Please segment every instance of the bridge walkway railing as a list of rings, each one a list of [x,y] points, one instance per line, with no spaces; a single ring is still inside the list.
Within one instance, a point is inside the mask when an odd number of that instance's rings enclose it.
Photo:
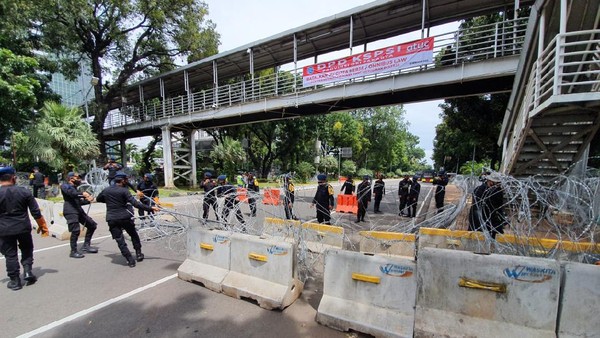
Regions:
[[[111,111],[105,122],[105,129],[109,129],[138,123],[146,121],[155,121],[174,116],[190,115],[200,112],[213,110],[222,107],[235,105],[262,100],[278,96],[302,93],[324,88],[345,85],[351,83],[370,81],[392,76],[396,76],[407,73],[430,70],[436,67],[441,67],[517,54],[521,51],[527,24],[527,18],[519,18],[471,28],[448,32],[434,36],[434,61],[428,65],[356,78],[332,83],[325,85],[306,87],[302,87],[302,72],[294,73],[294,71],[280,71],[252,79],[240,81],[229,80],[231,83],[196,91],[187,95],[182,95],[161,100],[157,98],[146,102],[124,106],[118,110]],[[450,51],[450,56],[442,56]]]

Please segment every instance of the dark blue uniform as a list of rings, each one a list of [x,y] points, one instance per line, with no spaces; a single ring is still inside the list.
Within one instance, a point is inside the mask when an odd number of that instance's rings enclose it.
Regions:
[[[399,187],[398,191],[399,199],[399,215],[401,216],[405,216],[404,209],[406,208],[408,200],[408,195],[410,188],[410,183],[409,178],[405,176],[405,178],[399,182]]]
[[[218,197],[224,197],[224,204],[222,214],[222,219],[227,223],[230,212],[235,208],[235,214],[238,221],[243,225],[245,224],[244,218],[238,205],[240,203],[237,199],[237,187],[229,184],[223,184],[217,188]],[[245,229],[243,227],[243,232]]]
[[[133,218],[134,214],[133,207],[144,210],[149,212],[153,211],[151,207],[141,203],[132,196],[127,187],[123,187],[118,183],[103,190],[96,199],[98,202],[105,203],[107,209],[106,214],[106,218],[112,238],[116,241],[122,255],[127,259],[129,266],[136,266],[134,261],[123,236],[123,229],[127,232],[131,238],[136,254],[138,262],[144,259],[141,250],[141,242],[138,234],[136,230]]]
[[[358,206],[357,217],[357,221],[364,221],[364,216],[365,218],[367,207],[368,209],[368,204],[371,200],[371,186],[369,180],[365,180],[360,183],[357,189],[357,198]]]
[[[408,210],[408,217],[416,217],[417,213],[417,205],[421,187],[419,182],[415,179],[413,179],[410,185],[409,189],[409,193],[407,198]]]
[[[25,272],[31,273],[33,261],[33,253],[34,247],[31,232],[32,228],[28,213],[28,209],[36,220],[42,218],[42,215],[35,199],[30,191],[21,187],[13,185],[0,186],[0,253],[5,256],[7,274],[11,281],[6,286],[14,290],[21,289],[20,272],[20,268],[18,258],[18,247],[21,251],[21,263]],[[31,283],[35,281],[33,276]],[[26,274],[25,279],[29,282]]]
[[[259,187],[258,182],[254,176],[250,177],[248,177],[247,182],[248,197],[248,201],[250,208],[251,212],[251,216],[256,216],[256,200],[255,196],[259,195]]]
[[[334,193],[333,189],[331,185],[325,182],[326,183],[319,183],[317,190],[312,202],[316,206],[317,218],[318,222],[321,223],[330,224],[330,211],[334,206]]]
[[[374,204],[374,212],[376,213],[380,212],[380,203],[384,194],[385,194],[385,184],[381,177],[379,179],[375,181],[373,189],[373,193],[375,197]]]
[[[356,189],[353,180],[349,178],[349,179],[346,180],[342,186],[340,191],[344,193],[342,194],[348,195],[352,195]]]
[[[149,179],[144,179],[137,185],[137,190],[142,192],[144,196],[140,200],[141,203],[151,207],[155,205],[154,198],[159,196],[158,187]],[[144,216],[144,209],[138,209],[139,216]],[[154,212],[149,212],[150,215]]]
[[[434,197],[435,197],[436,207],[438,210],[439,213],[442,207],[443,209],[445,194],[445,187],[447,186],[448,182],[448,178],[445,174],[441,174],[436,178],[434,178],[432,184],[437,186],[436,189]]]
[[[205,177],[205,180],[201,184],[201,186],[205,192],[203,202],[203,219],[208,219],[209,210],[211,205],[216,215],[216,219],[219,220],[219,216],[217,212],[217,189],[215,189],[216,185],[214,181],[209,177]]]
[[[284,207],[286,218],[287,219],[296,219],[296,218],[293,213],[293,204],[295,200],[295,187],[293,183],[287,178],[285,178],[284,181]]]
[[[90,204],[90,202],[84,198],[84,195],[78,191],[74,185],[69,183],[63,183],[61,186],[61,191],[64,201],[63,210],[63,214],[67,222],[68,229],[71,233],[70,240],[71,254],[77,254],[77,242],[80,232],[80,224],[87,228],[86,234],[85,236],[83,249],[88,249],[90,245],[92,237],[97,227],[97,223],[83,210],[82,205]]]

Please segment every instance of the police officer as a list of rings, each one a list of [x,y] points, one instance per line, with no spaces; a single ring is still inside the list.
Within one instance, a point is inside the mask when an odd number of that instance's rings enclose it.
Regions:
[[[158,188],[153,182],[153,175],[147,172],[144,176],[142,181],[138,184],[137,189],[137,193],[141,203],[150,206],[155,206],[154,198],[159,196]],[[144,216],[145,213],[143,209],[138,209],[139,216]],[[151,213],[149,211],[149,216]]]
[[[373,187],[374,201],[374,213],[380,213],[380,203],[382,199],[383,195],[385,195],[385,183],[383,180],[383,175],[380,174],[375,182]]]
[[[61,185],[60,189],[64,200],[63,210],[63,214],[67,222],[68,229],[71,233],[70,240],[71,251],[69,256],[72,258],[82,258],[85,256],[77,250],[77,242],[80,232],[80,224],[87,228],[83,246],[81,251],[87,253],[96,253],[99,251],[95,248],[90,246],[93,234],[97,227],[97,223],[83,210],[82,205],[90,204],[93,200],[93,196],[86,192],[81,193],[76,189],[81,183],[81,179],[78,173],[70,171],[67,175],[67,181]]]
[[[283,189],[284,193],[284,207],[286,219],[297,219],[293,213],[293,204],[295,200],[295,187],[293,183],[292,184],[292,179],[290,174],[285,174],[284,177],[284,185]]]
[[[44,181],[45,177],[43,173],[40,172],[38,167],[37,166],[33,168],[32,188],[33,186],[33,196],[36,198],[45,198],[45,185]],[[42,192],[40,196],[38,196],[38,191],[41,191]]]
[[[249,171],[247,178],[247,184],[246,184],[248,192],[248,201],[250,208],[251,212],[251,216],[254,217],[256,216],[256,200],[255,196],[259,195],[259,187],[258,182],[254,176],[254,173],[250,172]]]
[[[311,207],[316,206],[317,219],[319,223],[330,224],[330,210],[332,210],[334,206],[334,194],[333,187],[327,183],[327,176],[324,174],[317,175],[318,185],[316,193],[313,199]]]
[[[445,192],[445,188],[448,183],[448,178],[444,171],[440,169],[438,176],[433,179],[432,184],[437,186],[434,195],[436,206],[438,213],[441,211],[444,205]]]
[[[110,185],[114,185],[114,180],[116,173],[122,169],[124,167],[120,164],[115,162],[115,158],[111,157],[108,162],[103,168],[104,170],[108,170],[108,180]]]
[[[344,195],[352,195],[354,192],[356,188],[352,177],[351,175],[348,175],[346,180],[342,186],[340,192],[343,192]]]
[[[408,213],[408,217],[414,218],[417,214],[417,206],[418,200],[420,193],[421,186],[418,180],[417,176],[413,176],[410,182],[409,191],[407,198]]]
[[[366,214],[366,211],[368,207],[368,204],[371,200],[371,184],[369,180],[369,175],[363,175],[363,181],[358,185],[357,192],[358,209],[357,214],[357,219],[355,222],[357,223],[361,221],[365,221],[364,218]]]
[[[398,193],[399,197],[399,216],[406,216],[406,213],[404,211],[407,205],[408,198],[408,194],[410,189],[410,179],[409,181],[410,176],[406,173],[403,178],[399,183]]]
[[[45,220],[40,211],[38,204],[30,191],[16,185],[16,171],[11,167],[0,167],[0,252],[5,258],[6,269],[9,280],[7,287],[12,290],[18,290],[22,288],[20,276],[20,270],[18,258],[18,248],[20,248],[21,254],[21,262],[24,272],[24,279],[27,285],[31,285],[37,281],[36,276],[32,273],[33,255],[33,251],[34,247],[31,232],[32,228],[28,213],[28,208],[38,225],[37,233],[44,237],[48,236],[49,232]]]
[[[237,187],[227,183],[227,179],[226,175],[220,175],[217,179],[218,188],[217,189],[217,197],[224,197],[224,202],[223,207],[222,218],[224,222],[227,222],[230,212],[235,208],[235,214],[237,219],[242,225],[242,231],[245,231],[245,222],[243,216],[239,207],[239,202],[237,198]]]
[[[216,185],[214,181],[210,172],[204,172],[204,179],[201,184],[204,191],[203,208],[203,219],[208,219],[209,210],[211,205],[216,215],[216,219],[219,220],[219,216],[217,212],[217,196]]]
[[[107,204],[106,218],[112,238],[116,241],[121,253],[126,259],[130,267],[136,267],[136,261],[141,262],[144,258],[141,248],[141,242],[138,234],[135,228],[133,217],[133,207],[150,212],[156,212],[160,209],[156,206],[149,206],[141,203],[132,196],[127,187],[128,176],[123,172],[120,171],[116,173],[113,186],[108,187],[101,192],[96,199],[99,202]],[[123,236],[123,229],[127,232],[131,239],[136,253],[136,260],[134,260]]]

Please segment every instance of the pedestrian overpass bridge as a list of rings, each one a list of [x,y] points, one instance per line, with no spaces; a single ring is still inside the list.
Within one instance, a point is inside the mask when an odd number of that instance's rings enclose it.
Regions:
[[[580,146],[568,145],[544,148],[544,131],[553,135],[567,123],[571,139],[581,139],[567,121],[586,115],[597,119],[598,91],[588,90],[598,86],[598,73],[594,73],[592,66],[598,63],[591,51],[598,47],[597,34],[598,19],[590,19],[589,10],[599,6],[592,1],[588,2],[588,11],[570,11],[585,29],[579,36],[577,32],[563,32],[564,39],[545,38],[548,44],[539,43],[536,37],[551,34],[568,13],[559,5],[567,1],[537,1],[531,19],[515,17],[478,28],[428,35],[436,25],[484,14],[512,9],[513,1],[487,1],[484,6],[477,1],[430,0],[431,1],[377,1],[197,62],[130,86],[125,90],[121,101],[112,103],[113,109],[105,121],[105,139],[120,140],[122,152],[126,138],[162,134],[166,185],[171,186],[174,178],[186,178],[195,186],[195,143],[192,136],[198,129],[282,119],[367,107],[407,103],[514,90],[500,140],[506,154],[503,164],[503,171],[521,174],[536,174],[537,163],[551,163],[542,167],[545,174],[562,169],[558,158],[571,164],[596,130],[588,125]],[[357,46],[363,45],[363,52],[369,50],[367,44],[394,37],[403,43],[416,39],[408,34],[420,29],[421,37],[433,37],[433,55],[449,54],[442,60],[437,56],[428,63],[409,68],[373,74],[312,86],[303,86],[300,62],[308,60],[315,64],[337,58],[326,54],[336,51],[355,56]],[[532,133],[529,110],[534,109],[540,111],[557,105],[547,82],[556,82],[556,78],[565,79],[565,56],[580,65],[575,75],[585,87],[577,87],[577,94],[584,88],[586,102],[593,102],[584,108],[585,114],[577,114],[561,107],[562,116],[554,114],[555,124],[537,129],[537,140]],[[575,47],[575,52],[556,56],[557,45],[577,35],[577,41],[589,41],[587,48]],[[559,151],[569,149],[571,156],[551,155],[550,148]],[[535,58],[540,48],[545,61],[536,63]],[[563,44],[560,50],[565,53],[574,48]],[[526,142],[528,136],[533,138],[536,149]],[[558,3],[560,20],[553,20]],[[529,95],[514,94],[527,88]],[[536,83],[533,88],[523,77]],[[172,140],[177,141],[178,147],[173,147]]]

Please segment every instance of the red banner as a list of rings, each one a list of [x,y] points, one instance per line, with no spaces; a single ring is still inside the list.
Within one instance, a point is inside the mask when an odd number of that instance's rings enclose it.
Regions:
[[[330,61],[307,66],[303,68],[303,86],[305,87],[345,80],[363,76],[386,72],[413,67],[430,63],[433,61],[433,53],[434,37],[423,39],[384,48]]]

